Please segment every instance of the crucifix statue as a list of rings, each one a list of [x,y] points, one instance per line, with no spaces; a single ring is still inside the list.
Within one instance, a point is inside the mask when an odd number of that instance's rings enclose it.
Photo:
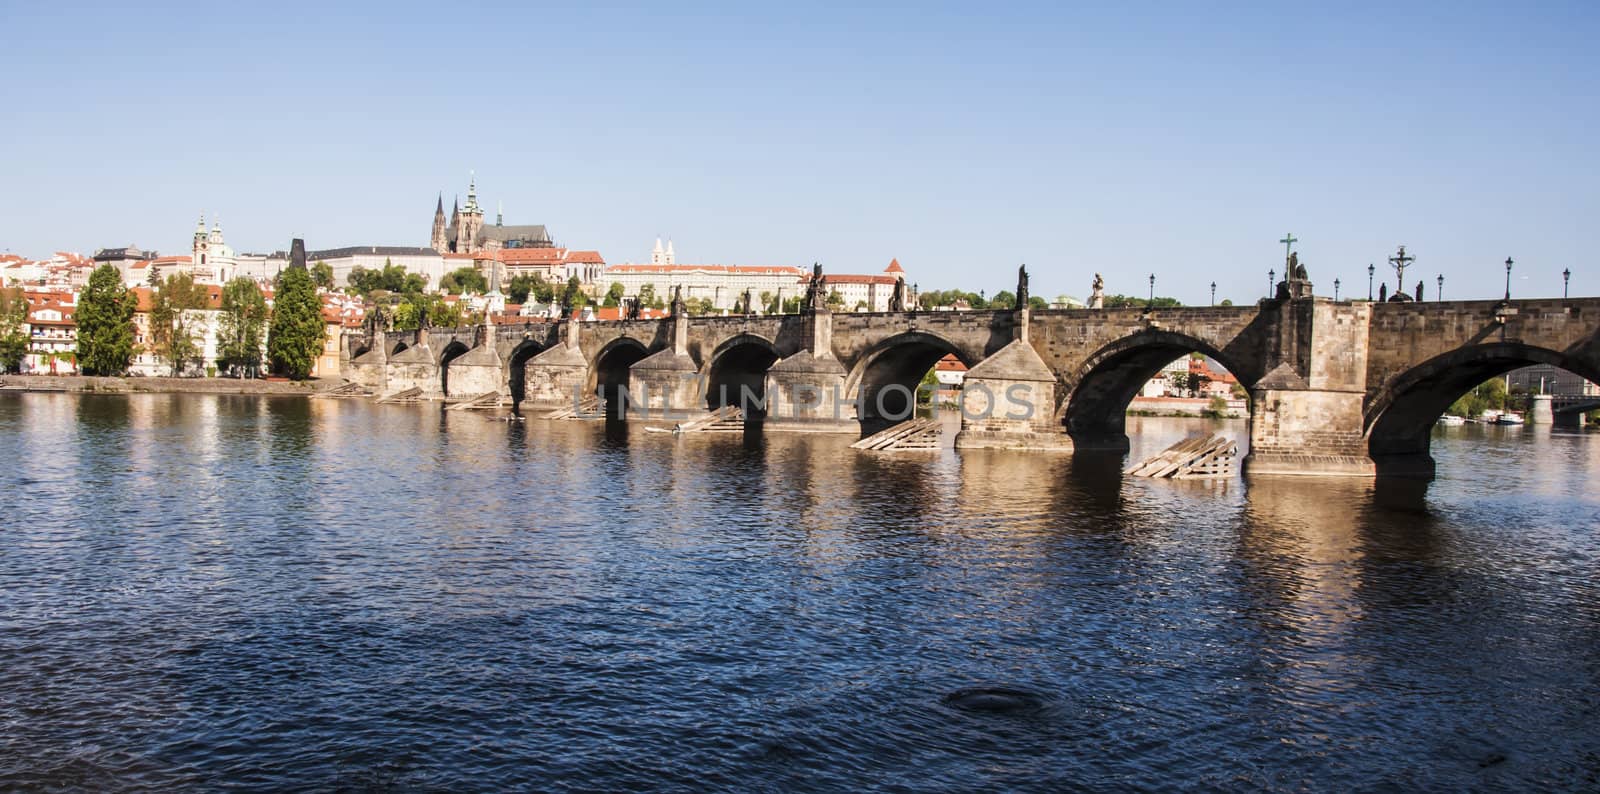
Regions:
[[[1281,239],[1277,241],[1286,245],[1286,260],[1292,252],[1292,245],[1300,240],[1292,235],[1292,233],[1288,233]]]
[[[1411,263],[1415,261],[1415,257],[1409,256],[1406,253],[1404,244],[1398,247],[1398,253],[1388,259],[1397,274],[1397,292],[1403,292],[1404,272],[1405,268]]]

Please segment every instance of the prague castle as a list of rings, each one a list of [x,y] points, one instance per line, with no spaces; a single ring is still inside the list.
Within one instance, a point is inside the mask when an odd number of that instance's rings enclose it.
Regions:
[[[441,194],[438,200],[432,226],[431,248],[441,254],[450,253],[466,254],[510,248],[554,248],[553,243],[544,225],[504,225],[502,213],[498,211],[494,225],[486,225],[484,221],[485,214],[477,200],[474,177],[470,182],[466,205],[462,207],[457,200],[448,219],[444,213]]]

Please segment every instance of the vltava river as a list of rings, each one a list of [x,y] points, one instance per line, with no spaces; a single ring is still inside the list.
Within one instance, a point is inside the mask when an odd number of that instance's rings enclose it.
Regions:
[[[1125,459],[1005,453],[859,453],[838,437],[676,437],[574,422],[513,424],[437,409],[294,397],[0,395],[0,789],[249,789],[862,791],[1112,788],[1593,790],[1600,774],[1600,434],[1553,437],[1545,430],[1454,429],[1434,439],[1441,477],[1425,486],[1333,479],[1178,482],[1124,478]],[[1137,458],[1199,428],[1180,419],[1130,419]],[[985,710],[950,694],[976,686],[1018,690]]]

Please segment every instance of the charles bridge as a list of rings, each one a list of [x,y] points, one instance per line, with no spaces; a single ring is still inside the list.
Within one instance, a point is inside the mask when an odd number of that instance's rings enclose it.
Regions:
[[[797,314],[692,317],[679,312],[660,320],[538,322],[404,332],[369,329],[344,335],[346,376],[380,395],[409,389],[425,399],[451,401],[498,391],[527,413],[571,408],[582,395],[600,395],[613,413],[627,401],[626,415],[690,416],[727,405],[740,405],[765,431],[874,432],[909,416],[913,391],[936,360],[952,353],[968,367],[957,446],[1053,450],[1126,447],[1125,410],[1142,385],[1170,361],[1194,351],[1213,357],[1248,390],[1250,452],[1243,465],[1252,474],[1432,475],[1429,441],[1432,424],[1456,398],[1493,376],[1530,363],[1551,364],[1600,382],[1600,298],[1424,302],[1341,302],[1313,295],[1309,280],[1280,282],[1277,297],[1249,306],[1211,307],[838,313],[814,305]]]

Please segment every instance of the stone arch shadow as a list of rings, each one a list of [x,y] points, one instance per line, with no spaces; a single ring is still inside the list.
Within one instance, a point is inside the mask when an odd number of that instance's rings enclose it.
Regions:
[[[1148,330],[1115,340],[1092,353],[1077,370],[1072,381],[1064,386],[1066,393],[1057,411],[1060,424],[1071,437],[1076,449],[1125,451],[1130,447],[1126,431],[1126,410],[1145,384],[1170,362],[1193,353],[1200,353],[1217,361],[1246,388],[1247,418],[1253,421],[1254,405],[1248,394],[1251,384],[1228,354],[1207,341],[1186,334],[1170,331]]]
[[[440,392],[442,396],[447,398],[452,396],[449,389],[450,363],[468,352],[469,348],[459,340],[453,340],[439,353],[438,368],[440,380]]]
[[[511,350],[506,360],[506,378],[507,392],[511,399],[514,411],[518,410],[526,395],[526,365],[528,361],[548,348],[548,346],[532,339],[523,339]]]
[[[732,405],[742,408],[747,420],[760,421],[766,414],[766,374],[768,369],[782,357],[775,342],[757,334],[744,332],[722,341],[707,358],[701,374],[706,384],[706,407],[713,410]]]
[[[1367,401],[1363,418],[1369,456],[1373,459],[1379,476],[1432,477],[1436,468],[1429,449],[1434,424],[1455,400],[1482,383],[1517,368],[1534,364],[1546,364],[1559,367],[1589,380],[1600,382],[1600,355],[1562,352],[1524,343],[1507,341],[1476,345],[1450,351],[1415,366],[1391,379]]]
[[[858,404],[862,436],[868,436],[914,416],[916,391],[923,376],[944,356],[953,354],[969,369],[981,361],[981,357],[940,335],[926,331],[916,330],[899,333],[878,341],[861,353],[845,378],[845,398]]]
[[[650,351],[646,344],[632,337],[622,336],[609,342],[596,354],[588,377],[587,392],[598,395],[605,403],[607,420],[624,418],[623,396],[629,386],[629,369],[636,363],[649,355]]]

